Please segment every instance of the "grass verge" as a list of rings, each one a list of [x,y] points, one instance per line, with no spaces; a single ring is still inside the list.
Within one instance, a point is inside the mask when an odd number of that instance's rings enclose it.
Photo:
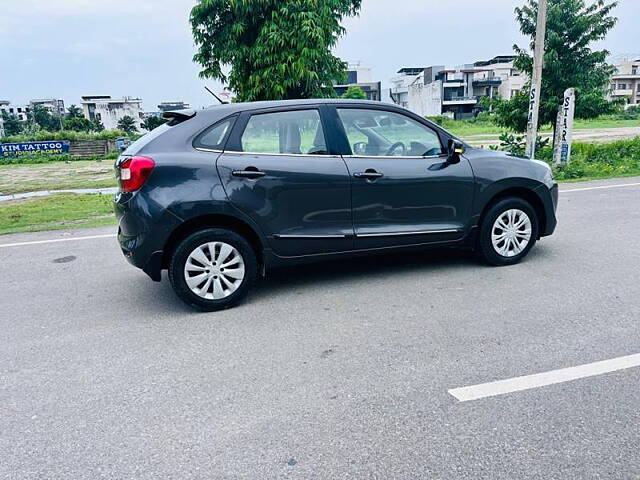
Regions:
[[[86,227],[92,227],[117,224],[113,211],[113,201],[111,195],[86,194],[82,195],[70,194],[65,193],[36,198],[4,202],[0,203],[0,235],[14,233]]]
[[[43,164],[0,165],[0,195],[4,195],[35,191],[84,188],[104,188],[117,186],[112,161],[75,161],[71,163],[51,162]]]

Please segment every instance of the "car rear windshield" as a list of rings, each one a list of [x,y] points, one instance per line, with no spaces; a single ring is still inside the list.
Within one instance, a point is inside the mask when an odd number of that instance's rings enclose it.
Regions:
[[[135,155],[147,145],[156,138],[164,133],[172,127],[167,124],[163,124],[150,132],[144,135],[130,145],[123,153],[123,155]]]

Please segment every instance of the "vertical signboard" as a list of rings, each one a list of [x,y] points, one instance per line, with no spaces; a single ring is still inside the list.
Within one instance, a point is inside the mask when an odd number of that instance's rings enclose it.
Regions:
[[[570,88],[565,91],[562,105],[559,111],[556,128],[556,135],[554,145],[554,164],[559,165],[566,164],[570,162],[573,129],[575,110],[575,88]]]

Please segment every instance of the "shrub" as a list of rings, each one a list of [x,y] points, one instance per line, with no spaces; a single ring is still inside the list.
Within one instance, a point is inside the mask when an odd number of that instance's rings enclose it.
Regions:
[[[65,162],[67,163],[77,161],[111,161],[116,159],[119,154],[114,152],[106,155],[97,155],[86,157],[80,157],[69,155],[70,154],[56,155],[34,154],[15,156],[0,157],[0,165],[36,164],[40,164],[56,162]]]
[[[0,139],[0,143],[15,143],[54,140],[67,140],[71,141],[82,140],[108,140],[128,136],[125,132],[118,130],[107,130],[100,132],[83,132],[68,130],[62,130],[54,132],[42,130],[29,134],[21,134],[4,137]]]

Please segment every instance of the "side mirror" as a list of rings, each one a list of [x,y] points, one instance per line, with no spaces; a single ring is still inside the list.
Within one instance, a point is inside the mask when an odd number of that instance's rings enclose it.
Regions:
[[[464,146],[459,140],[450,139],[448,143],[448,163],[455,164],[460,162],[460,155],[464,154],[465,150]]]

